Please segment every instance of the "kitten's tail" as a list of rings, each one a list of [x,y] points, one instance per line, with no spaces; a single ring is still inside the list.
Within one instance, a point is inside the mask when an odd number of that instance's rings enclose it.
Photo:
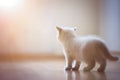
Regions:
[[[112,56],[106,46],[103,44],[102,46],[101,44],[101,48],[102,50],[104,55],[108,60],[115,61],[119,60],[119,58],[117,57]]]
[[[104,53],[105,56],[108,60],[115,61],[119,60],[119,58],[111,55],[109,51],[105,52],[107,53]]]

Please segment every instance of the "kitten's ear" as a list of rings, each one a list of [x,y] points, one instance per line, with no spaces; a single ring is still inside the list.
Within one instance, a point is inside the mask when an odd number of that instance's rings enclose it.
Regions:
[[[57,26],[56,27],[56,28],[59,32],[62,31],[62,28],[61,28]]]
[[[74,31],[78,30],[77,29],[77,27],[74,27]]]

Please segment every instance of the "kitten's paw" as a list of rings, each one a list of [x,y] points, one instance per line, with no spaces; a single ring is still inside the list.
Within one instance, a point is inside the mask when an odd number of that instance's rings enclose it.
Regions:
[[[98,68],[97,71],[100,72],[104,72],[104,69],[100,68]]]
[[[83,71],[88,72],[91,70],[87,67],[86,66],[83,70]]]
[[[80,70],[78,69],[80,68],[75,68],[77,67],[71,69],[74,71]]]
[[[73,68],[69,67],[65,67],[65,70],[71,70]]]

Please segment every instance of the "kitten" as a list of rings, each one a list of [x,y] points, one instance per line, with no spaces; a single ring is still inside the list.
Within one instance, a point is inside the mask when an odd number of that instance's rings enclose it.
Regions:
[[[99,67],[97,70],[99,72],[103,72],[105,70],[106,64],[106,59],[113,61],[117,61],[118,59],[118,57],[113,57],[110,53],[105,44],[104,41],[94,36],[78,37],[75,32],[76,28],[64,27],[56,27],[56,30],[57,28],[59,35],[58,33],[58,38],[59,40],[62,44],[64,48],[65,57],[66,61],[66,65],[65,70],[78,70],[82,61],[86,63],[88,65],[82,69],[85,71],[89,71],[93,69],[96,63],[96,62],[101,65]],[[72,64],[74,60],[76,62],[74,67],[72,69]]]

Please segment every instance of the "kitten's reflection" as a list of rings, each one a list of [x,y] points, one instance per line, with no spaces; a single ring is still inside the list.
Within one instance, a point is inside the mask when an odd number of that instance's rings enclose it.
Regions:
[[[66,71],[66,80],[107,80],[105,73],[103,72],[99,73],[101,72],[90,72],[76,71]]]
[[[73,77],[72,71],[65,71],[66,76],[66,80],[74,80]]]

